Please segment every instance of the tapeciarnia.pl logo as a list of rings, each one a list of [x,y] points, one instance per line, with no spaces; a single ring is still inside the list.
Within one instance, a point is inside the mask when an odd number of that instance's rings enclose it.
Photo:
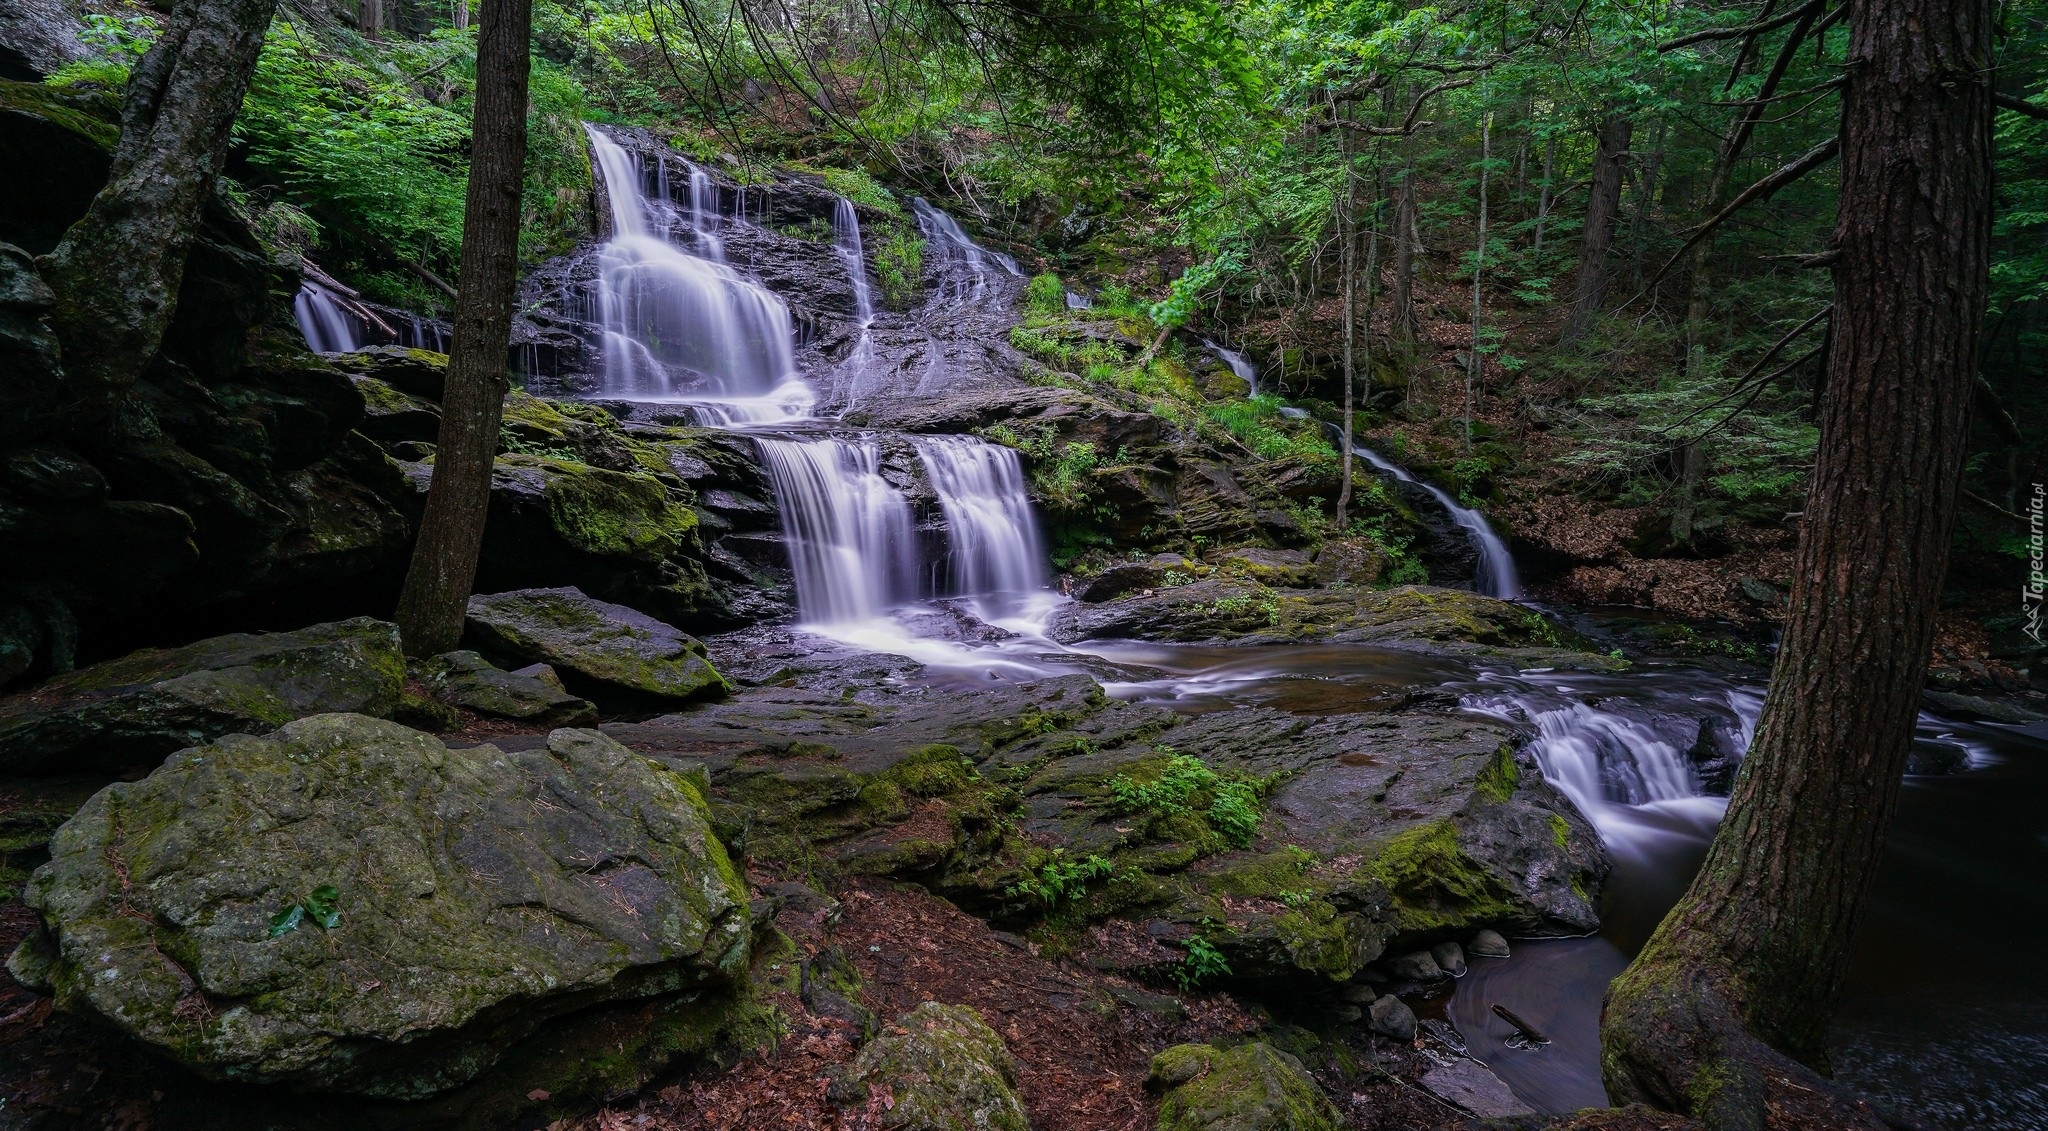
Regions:
[[[2030,573],[2022,594],[2026,622],[2023,631],[2038,644],[2043,644],[2042,608],[2044,595],[2048,595],[2048,572],[2044,572],[2044,561],[2048,561],[2048,534],[2044,534],[2044,510],[2048,508],[2048,490],[2040,483],[2033,483],[2028,509]]]

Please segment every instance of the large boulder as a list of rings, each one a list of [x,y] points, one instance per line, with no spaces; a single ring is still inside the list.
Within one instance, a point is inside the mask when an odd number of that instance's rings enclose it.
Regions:
[[[889,1032],[866,1045],[854,1064],[855,1079],[871,1088],[886,1088],[891,1100],[878,1125],[887,1131],[1028,1131],[1028,1122],[1016,1089],[1016,1064],[1000,1036],[970,1007],[927,1002],[896,1019]]]
[[[54,993],[59,1009],[99,1020],[207,1077],[413,1100],[465,1083],[550,1019],[606,1002],[646,1001],[735,987],[743,977],[749,937],[745,887],[710,827],[705,801],[692,781],[591,731],[556,730],[543,747],[510,754],[490,746],[451,750],[433,737],[357,714],[301,719],[269,737],[234,736],[180,753],[144,780],[107,786],[58,832],[25,897],[43,922],[9,962],[18,978]]]
[[[581,681],[601,693],[674,703],[724,695],[730,688],[705,656],[702,643],[676,628],[627,607],[592,599],[574,587],[520,590],[471,598],[466,629],[484,650],[551,665],[573,682]]]
[[[498,668],[473,651],[454,651],[433,658],[422,665],[424,682],[438,701],[484,715],[552,726],[577,726],[595,723],[598,715],[592,703],[568,693],[552,669],[541,663],[511,673]]]
[[[118,771],[158,761],[171,752],[234,733],[265,733],[306,715],[335,712],[387,715],[399,705],[406,670],[395,625],[358,617],[290,632],[225,635],[173,649],[149,649],[56,677],[31,691],[0,699],[0,773],[25,776]]]
[[[1158,1124],[1159,1131],[1340,1131],[1346,1124],[1295,1057],[1258,1041],[1225,1051],[1208,1045],[1192,1044],[1172,1047],[1155,1056],[1147,1084],[1166,1091]]]

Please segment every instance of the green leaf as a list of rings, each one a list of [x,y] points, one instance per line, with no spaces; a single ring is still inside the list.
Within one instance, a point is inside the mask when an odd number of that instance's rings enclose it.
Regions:
[[[309,894],[302,905],[307,915],[324,930],[338,926],[341,916],[338,906],[339,892],[333,885],[322,885]]]
[[[268,933],[268,938],[276,938],[295,930],[302,924],[305,918],[305,908],[297,902],[273,916]]]

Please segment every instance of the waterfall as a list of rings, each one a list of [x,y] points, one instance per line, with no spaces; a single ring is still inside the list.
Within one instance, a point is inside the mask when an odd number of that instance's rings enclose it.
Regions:
[[[939,276],[940,286],[932,297],[933,304],[959,305],[980,303],[990,295],[992,281],[1002,274],[1019,277],[1024,273],[1012,257],[983,248],[970,237],[956,220],[920,197],[912,200],[913,212],[926,241],[925,254],[927,267]]]
[[[833,222],[835,248],[845,266],[854,295],[856,320],[864,330],[874,319],[870,288],[865,265],[864,250],[857,213],[851,201],[842,196],[837,199]]]
[[[919,563],[911,510],[904,496],[881,475],[879,447],[871,440],[833,437],[796,439],[755,438],[773,485],[804,619],[813,624],[847,623],[878,617],[917,596]]]
[[[968,436],[930,436],[917,438],[916,445],[946,520],[951,564],[950,591],[963,596],[1016,596],[1047,589],[1046,550],[1028,499],[1021,463],[1015,451]]]
[[[1479,566],[1474,586],[1481,592],[1502,599],[1519,599],[1522,594],[1514,560],[1506,545],[1479,511],[1459,505],[1449,494],[1433,484],[1417,479],[1404,468],[1363,447],[1354,447],[1353,452],[1382,472],[1423,489],[1448,513],[1456,525],[1465,531],[1479,553]]]
[[[717,261],[681,252],[666,236],[675,209],[664,196],[650,200],[644,192],[639,159],[594,127],[586,127],[615,231],[600,252],[597,300],[604,339],[603,394],[615,397],[697,403],[708,423],[747,423],[803,415],[812,394],[796,377],[793,328],[787,308],[778,297]],[[714,235],[695,225],[706,224],[693,200],[690,224],[705,247],[723,252]],[[698,197],[697,170],[692,173],[692,197]]]
[[[353,351],[362,347],[360,328],[355,318],[345,311],[334,293],[317,282],[306,280],[294,299],[295,319],[309,347],[316,353],[339,353]]]
[[[684,160],[689,176],[690,225],[708,258],[721,264],[726,262],[723,240],[719,233],[724,221],[719,211],[717,190],[707,171],[694,163]]]
[[[1229,350],[1208,339],[1203,339],[1203,345],[1228,366],[1235,375],[1246,381],[1250,391],[1249,396],[1258,396],[1257,370],[1239,351]]]
[[[1088,310],[1093,308],[1093,300],[1082,294],[1070,290],[1065,292],[1065,302],[1068,310]]]

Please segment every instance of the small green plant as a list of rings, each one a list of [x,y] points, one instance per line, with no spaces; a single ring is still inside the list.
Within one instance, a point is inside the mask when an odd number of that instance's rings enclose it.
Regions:
[[[1231,973],[1231,969],[1223,954],[1201,936],[1195,935],[1184,943],[1185,956],[1173,972],[1173,980],[1184,991],[1192,990],[1205,982]]]
[[[309,921],[324,931],[339,926],[341,915],[338,907],[339,893],[333,885],[322,885],[277,913],[270,921],[268,937],[276,938],[293,931]]]
[[[873,258],[876,278],[880,286],[884,303],[892,309],[905,310],[913,308],[923,297],[923,262],[924,240],[903,224],[890,224],[873,244]]]
[[[1219,838],[1230,847],[1246,847],[1255,839],[1262,821],[1261,802],[1266,782],[1220,775],[1197,757],[1173,753],[1169,746],[1157,749],[1169,757],[1159,773],[1147,782],[1119,773],[1107,782],[1113,808],[1122,813],[1143,814],[1155,820],[1199,813]]]
[[[1029,897],[1051,910],[1085,893],[1089,881],[1108,876],[1113,870],[1112,862],[1100,855],[1092,854],[1077,860],[1068,857],[1064,849],[1054,849],[1049,858],[1024,880],[1005,888],[1005,895],[1015,898]]]
[[[1027,286],[1025,298],[1030,310],[1043,314],[1056,314],[1064,311],[1066,304],[1066,288],[1058,276],[1049,272],[1032,277]]]

